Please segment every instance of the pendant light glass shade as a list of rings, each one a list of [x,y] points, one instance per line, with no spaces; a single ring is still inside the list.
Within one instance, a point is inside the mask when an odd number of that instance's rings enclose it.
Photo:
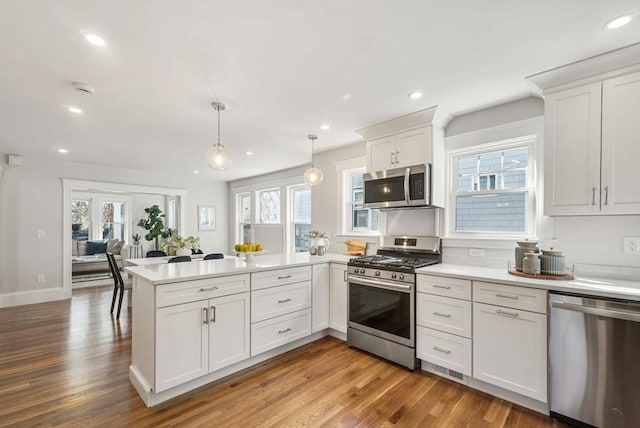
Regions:
[[[207,152],[207,163],[209,167],[219,170],[227,170],[231,164],[231,155],[229,151],[225,149],[223,145],[220,142],[220,111],[225,109],[225,104],[218,102],[213,102],[212,107],[218,112],[218,142]]]
[[[305,183],[311,186],[317,185],[322,183],[324,176],[323,172],[314,166],[315,150],[314,143],[318,136],[312,135],[308,135],[309,140],[311,140],[312,144],[312,159],[310,168],[307,169],[304,174],[304,179]]]

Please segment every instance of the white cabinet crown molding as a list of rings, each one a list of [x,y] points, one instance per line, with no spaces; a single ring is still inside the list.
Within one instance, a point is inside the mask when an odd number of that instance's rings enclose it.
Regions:
[[[441,109],[439,109],[437,105],[402,116],[381,122],[356,131],[359,134],[368,140],[375,138],[387,136],[400,132],[427,125],[430,125],[443,130],[454,117]]]
[[[613,77],[617,75],[630,73],[636,69],[640,69],[640,42],[581,60],[528,76],[525,78],[532,82],[546,93],[553,87],[552,91],[568,89],[575,82],[578,86],[591,82]]]

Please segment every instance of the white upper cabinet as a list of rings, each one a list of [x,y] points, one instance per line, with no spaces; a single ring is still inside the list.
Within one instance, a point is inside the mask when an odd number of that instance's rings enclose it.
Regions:
[[[443,206],[444,200],[445,176],[444,141],[444,128],[452,117],[434,107],[422,110],[356,131],[367,140],[367,171],[372,172],[429,163],[432,165],[431,173],[432,187],[432,205]]]
[[[603,81],[602,138],[601,180],[603,199],[601,203],[601,213],[606,214],[617,214],[640,213],[640,71],[628,75]]]
[[[377,171],[395,168],[401,168],[419,164],[432,163],[431,149],[432,145],[431,131],[431,127],[423,127],[391,136],[369,141],[367,150],[368,158],[367,169],[370,171]]]
[[[640,44],[630,46],[529,77],[542,89],[545,96],[545,133],[544,160],[545,214],[552,216],[570,215],[631,214],[640,214],[640,169],[637,164],[640,157],[640,65],[637,60],[640,55]]]

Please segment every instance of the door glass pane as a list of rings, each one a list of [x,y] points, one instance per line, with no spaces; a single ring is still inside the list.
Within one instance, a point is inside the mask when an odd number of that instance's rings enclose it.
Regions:
[[[86,200],[73,200],[72,203],[71,215],[72,227],[72,239],[79,240],[89,240],[90,220],[90,201]]]

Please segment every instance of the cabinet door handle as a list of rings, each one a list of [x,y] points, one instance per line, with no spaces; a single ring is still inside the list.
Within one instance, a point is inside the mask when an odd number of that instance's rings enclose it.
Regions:
[[[508,295],[500,293],[497,293],[495,296],[499,298],[507,298],[515,300],[517,300],[520,298],[516,295]]]
[[[518,317],[519,315],[519,313],[515,312],[511,312],[505,311],[498,309],[500,310],[496,310],[496,313],[500,315],[507,315],[513,317]]]
[[[292,301],[292,299],[290,298],[285,298],[287,299],[279,300],[278,301],[279,304],[284,303],[286,303]]]
[[[445,289],[447,290],[451,289],[451,286],[446,286],[435,284],[433,284],[432,287],[435,288]]]
[[[607,205],[608,203],[608,186],[605,186],[604,189],[605,194],[605,198],[604,205]]]
[[[204,316],[203,324],[208,324],[208,308],[204,307],[206,308],[203,308]]]
[[[438,312],[433,312],[433,315],[442,317],[446,318],[450,318],[451,316],[451,314],[446,314]]]
[[[344,282],[347,282],[347,273],[346,269],[343,273],[343,276]]]
[[[399,162],[399,151],[396,151],[395,154],[395,163],[398,164]]]
[[[447,354],[447,355],[451,354],[451,350],[442,349],[436,346],[435,345],[432,349],[439,352]]]
[[[394,157],[394,152],[391,152],[390,155],[390,162],[392,165],[395,164]]]
[[[215,306],[211,306],[212,315],[211,320],[211,322],[216,322],[216,308]]]
[[[213,287],[201,288],[200,288],[199,292],[211,291],[219,289],[219,287],[215,286],[211,286]]]
[[[593,187],[592,190],[592,206],[595,206],[596,204],[595,197],[596,199],[596,187]]]
[[[278,330],[278,334],[281,334],[291,331],[291,328],[288,328],[284,330]]]
[[[278,276],[279,281],[281,279],[286,279],[291,278],[291,275],[287,275],[283,276]]]

